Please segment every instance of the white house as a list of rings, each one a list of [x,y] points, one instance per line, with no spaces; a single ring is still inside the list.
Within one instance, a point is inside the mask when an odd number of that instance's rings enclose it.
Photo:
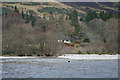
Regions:
[[[72,42],[69,40],[64,40],[63,42],[68,44]]]

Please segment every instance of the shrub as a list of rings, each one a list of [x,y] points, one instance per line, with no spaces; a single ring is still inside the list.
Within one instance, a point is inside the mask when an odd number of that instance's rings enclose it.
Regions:
[[[79,49],[78,54],[82,54],[82,53]]]
[[[84,42],[88,42],[89,44],[89,38],[87,38],[82,41]]]
[[[84,18],[82,17],[81,16],[80,21],[84,21]]]
[[[85,45],[84,44],[80,44],[81,47],[85,47]]]
[[[78,46],[80,45],[75,45],[76,48],[80,47]]]
[[[91,54],[90,51],[87,51],[87,54]]]
[[[11,54],[15,55],[17,53],[15,51],[11,50],[3,50],[2,53],[4,55],[13,55]]]

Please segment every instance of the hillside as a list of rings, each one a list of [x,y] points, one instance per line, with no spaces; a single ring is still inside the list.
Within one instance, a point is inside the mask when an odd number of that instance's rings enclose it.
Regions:
[[[70,2],[72,3],[68,2],[61,3],[57,2],[48,2],[50,3],[45,2],[37,3],[33,2],[35,3],[30,2],[26,2],[25,4],[25,2],[17,3],[16,4],[12,2],[10,3],[6,3],[4,4],[5,6],[10,7],[17,5],[20,9],[22,8],[26,10],[32,10],[39,14],[39,15],[41,14],[37,12],[39,12],[38,9],[40,9],[48,7],[55,7],[63,10],[64,11],[67,10],[68,12],[72,10],[72,9],[76,9],[79,13],[81,15],[82,13],[82,15],[86,14],[86,12],[90,10],[100,12],[100,11],[111,12],[115,14],[118,14],[118,3],[117,2],[111,3],[113,2],[97,2],[99,3],[91,2]],[[62,9],[66,9],[64,10]]]
[[[113,2],[73,2],[69,3],[71,2],[65,2],[67,3],[63,3],[65,4],[73,7],[83,11],[86,12],[91,10],[94,11],[101,12],[99,11],[111,12],[115,14],[118,14],[118,3],[116,2],[111,3]]]
[[[104,3],[67,3],[51,2],[49,3],[45,2],[37,3],[25,2],[21,2],[19,3],[3,3],[3,13],[2,11],[3,16],[2,21],[3,19],[3,31],[3,54],[6,55],[17,55],[21,56],[26,55],[30,56],[33,55],[44,56],[44,55],[48,56],[59,55],[66,53],[93,54],[91,53],[101,54],[105,53],[106,54],[116,54],[118,49],[117,48],[118,40],[117,42],[118,36],[118,16],[116,16],[118,12],[117,9],[117,3],[108,3],[110,4]],[[70,40],[70,43],[66,43],[61,41],[68,41]]]

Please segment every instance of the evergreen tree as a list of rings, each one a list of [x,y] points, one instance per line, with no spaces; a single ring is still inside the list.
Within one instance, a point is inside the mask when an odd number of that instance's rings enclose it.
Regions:
[[[22,17],[24,20],[25,16],[23,10],[22,11]]]
[[[78,26],[78,15],[76,10],[74,10],[72,14],[72,18],[71,25],[74,26]]]
[[[68,16],[66,16],[66,20],[68,20]]]
[[[25,23],[29,23],[29,17],[28,12],[26,12]]]
[[[14,11],[17,12],[17,6],[15,4],[15,7]]]
[[[104,22],[106,19],[105,18],[105,14],[103,10],[101,13],[100,11],[99,18],[101,18]]]
[[[83,16],[82,18],[81,16],[80,21],[84,21]]]
[[[31,12],[30,17],[31,21],[33,18],[33,14]]]
[[[72,14],[70,12],[69,16],[69,20],[73,19],[72,18]]]
[[[111,11],[110,13],[106,13],[103,11],[104,12],[100,12],[99,17],[100,18],[104,21],[106,21],[114,16],[112,15]]]
[[[98,16],[96,12],[89,11],[88,13],[87,11],[87,15],[85,19],[86,21],[87,22],[88,22],[96,18],[98,18]]]
[[[52,11],[49,12],[52,16],[53,12]]]
[[[34,28],[36,20],[34,16],[32,19],[32,22],[31,24]]]
[[[19,13],[19,8],[18,10],[16,4],[15,7],[14,11],[18,13]]]
[[[17,13],[19,13],[19,9],[18,8]]]
[[[109,19],[113,17],[113,15],[110,11],[108,14],[109,15],[108,18]]]
[[[75,31],[74,35],[78,35],[78,34],[80,30],[80,26],[78,20],[78,14],[76,10],[75,9],[72,13],[72,16],[71,25],[75,27]]]

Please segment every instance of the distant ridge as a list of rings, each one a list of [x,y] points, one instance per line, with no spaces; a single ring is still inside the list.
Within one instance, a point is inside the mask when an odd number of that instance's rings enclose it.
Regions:
[[[62,2],[119,2],[120,0],[1,0],[1,2],[57,2],[55,1]]]

